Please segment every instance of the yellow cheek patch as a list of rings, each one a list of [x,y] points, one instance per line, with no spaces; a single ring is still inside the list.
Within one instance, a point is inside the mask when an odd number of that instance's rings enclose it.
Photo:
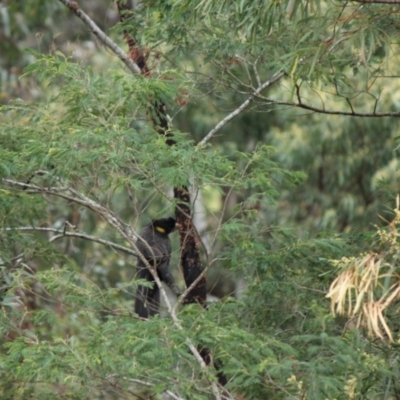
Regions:
[[[166,233],[166,230],[163,228],[159,226],[156,226],[155,229],[157,232],[164,234]]]

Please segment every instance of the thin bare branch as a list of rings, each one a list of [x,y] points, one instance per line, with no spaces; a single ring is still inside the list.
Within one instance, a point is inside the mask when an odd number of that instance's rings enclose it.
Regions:
[[[271,85],[280,79],[284,76],[284,72],[280,71],[272,76],[272,77],[257,88],[241,105],[219,122],[199,143],[198,146],[201,146],[205,144],[220,130],[229,122],[238,115],[246,109],[263,90]]]
[[[78,3],[74,1],[66,0],[58,0],[66,6],[85,23],[98,38],[101,42],[120,58],[131,72],[135,74],[140,74],[141,71],[138,65],[132,61],[124,51],[102,31],[92,19],[83,11],[79,7]]]
[[[31,193],[34,194],[50,194],[79,204],[95,212],[113,227],[117,229],[123,237],[132,237],[137,238],[137,236],[130,227],[118,218],[107,208],[103,206],[69,186],[65,185],[61,187],[43,187],[36,185],[9,179],[2,179],[2,182],[25,189],[27,194]],[[63,192],[68,192],[71,194],[66,194]]]
[[[113,248],[124,252],[136,257],[138,256],[132,249],[119,245],[110,241],[98,238],[94,236],[83,233],[76,231],[72,232],[49,227],[33,227],[8,227],[2,230],[9,231],[41,231],[57,233],[59,234],[54,236],[48,241],[52,242],[59,239],[66,237],[75,237],[99,243]]]
[[[286,101],[283,101],[267,98],[258,94],[255,97],[260,100],[271,105],[282,105],[304,109],[318,113],[324,114],[335,115],[339,115],[359,117],[368,117],[372,118],[391,117],[400,117],[400,112],[390,112],[378,113],[374,110],[372,113],[355,112],[352,108],[351,112],[347,111],[337,110],[329,110],[323,109],[302,103]],[[376,110],[376,104],[375,107]]]
[[[126,380],[133,383],[138,384],[149,387],[153,387],[156,385],[155,384],[145,381],[138,379],[128,378],[124,377],[120,377],[116,374],[111,374],[113,375],[109,375],[104,379],[110,380],[108,379],[116,378]],[[166,390],[164,393],[171,397],[175,400],[184,400],[181,397],[169,390]]]

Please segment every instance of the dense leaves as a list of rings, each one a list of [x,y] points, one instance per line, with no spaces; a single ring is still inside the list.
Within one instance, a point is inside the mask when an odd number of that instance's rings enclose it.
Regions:
[[[259,399],[393,399],[399,394],[398,305],[398,208],[394,209],[399,180],[397,153],[399,104],[398,13],[392,5],[296,1],[203,1],[194,6],[192,1],[145,1],[130,19],[114,27],[110,35],[120,41],[124,30],[134,35],[149,55],[150,77],[134,76],[122,69],[118,58],[87,41],[90,33],[66,29],[76,20],[57,1],[36,1],[22,9],[15,3],[2,7],[1,22],[11,46],[0,47],[8,57],[1,76],[19,75],[21,87],[9,80],[1,85],[0,148],[0,335],[0,398],[172,398],[205,399],[226,396]],[[144,322],[133,313],[134,294],[140,281],[135,279],[135,235],[150,219],[172,215],[176,206],[171,189],[189,184],[203,265],[207,269],[209,291],[220,298],[205,309],[195,304],[168,308],[165,297],[161,315]],[[172,119],[171,130],[176,144],[170,148],[152,125],[152,104],[165,104]],[[43,14],[54,37],[51,52],[47,33],[42,49],[24,50],[26,39],[33,48],[32,35],[43,28]],[[81,4],[100,25],[109,4],[89,1]],[[184,285],[179,265],[180,254],[178,237],[174,237],[171,268],[180,286]],[[194,355],[191,347],[209,349],[213,362],[206,368]],[[214,390],[220,371],[229,379],[225,389]],[[258,93],[254,91],[281,70],[281,78]],[[76,48],[72,52],[58,36],[57,25]],[[224,121],[206,143],[199,143],[219,122]],[[24,73],[11,68],[13,63],[24,67]],[[236,110],[236,120],[223,120]]]

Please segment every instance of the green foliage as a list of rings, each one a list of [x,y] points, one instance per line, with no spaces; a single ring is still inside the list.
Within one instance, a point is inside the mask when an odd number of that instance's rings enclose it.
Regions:
[[[30,61],[21,80],[36,88],[17,97],[12,89],[4,98],[0,120],[0,333],[0,398],[55,398],[75,399],[168,398],[168,391],[181,398],[206,399],[213,395],[211,384],[222,370],[228,378],[227,391],[247,399],[392,399],[399,391],[398,332],[392,344],[370,338],[350,321],[332,315],[325,295],[337,272],[331,263],[372,249],[376,238],[371,228],[380,214],[389,221],[398,184],[397,147],[399,123],[392,118],[348,117],[340,113],[398,112],[398,19],[390,6],[316,1],[257,1],[219,2],[208,0],[194,6],[192,1],[146,1],[131,20],[115,28],[116,35],[126,29],[150,50],[151,77],[133,76],[121,71],[117,61],[90,59],[82,62],[62,49],[48,53],[31,50],[23,53],[22,62]],[[173,214],[176,203],[171,197],[171,187],[190,186],[195,220],[200,217],[203,264],[224,282],[211,281],[210,286],[234,287],[235,293],[222,289],[224,299],[209,304],[206,311],[196,305],[182,306],[175,321],[164,306],[161,316],[142,322],[133,313],[133,299],[137,284],[130,239],[149,219]],[[60,7],[49,1],[36,1],[22,10],[16,3],[8,7],[15,33],[23,27],[15,25],[17,12],[33,31],[41,14],[54,17],[47,20],[52,27],[58,20]],[[286,75],[280,82],[253,99],[252,107],[227,124],[205,145],[196,144],[223,118],[250,97],[256,87],[282,69]],[[172,133],[177,144],[169,148],[153,127],[154,104],[166,104],[173,119]],[[189,344],[210,349],[215,367],[202,368],[189,349]],[[174,237],[171,269],[182,287],[178,244]],[[318,114],[292,107],[289,102],[302,102],[321,110]],[[183,92],[191,103],[184,108],[176,104]],[[385,316],[396,319],[396,305]],[[245,282],[245,290],[240,293],[239,282]]]

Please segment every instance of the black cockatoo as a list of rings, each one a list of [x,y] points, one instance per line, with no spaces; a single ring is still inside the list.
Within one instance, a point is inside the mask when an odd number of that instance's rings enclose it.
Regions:
[[[174,279],[169,270],[169,265],[171,254],[171,243],[168,235],[174,230],[176,223],[175,219],[171,218],[163,218],[154,220],[140,231],[138,239],[136,244],[139,251],[156,271],[161,281],[165,282],[173,291],[177,295],[179,295],[179,290],[175,284]],[[141,318],[147,318],[158,313],[160,305],[160,291],[151,273],[142,260],[138,256],[137,269],[137,278],[152,282],[152,287],[139,286],[137,290],[135,302],[135,311]]]

